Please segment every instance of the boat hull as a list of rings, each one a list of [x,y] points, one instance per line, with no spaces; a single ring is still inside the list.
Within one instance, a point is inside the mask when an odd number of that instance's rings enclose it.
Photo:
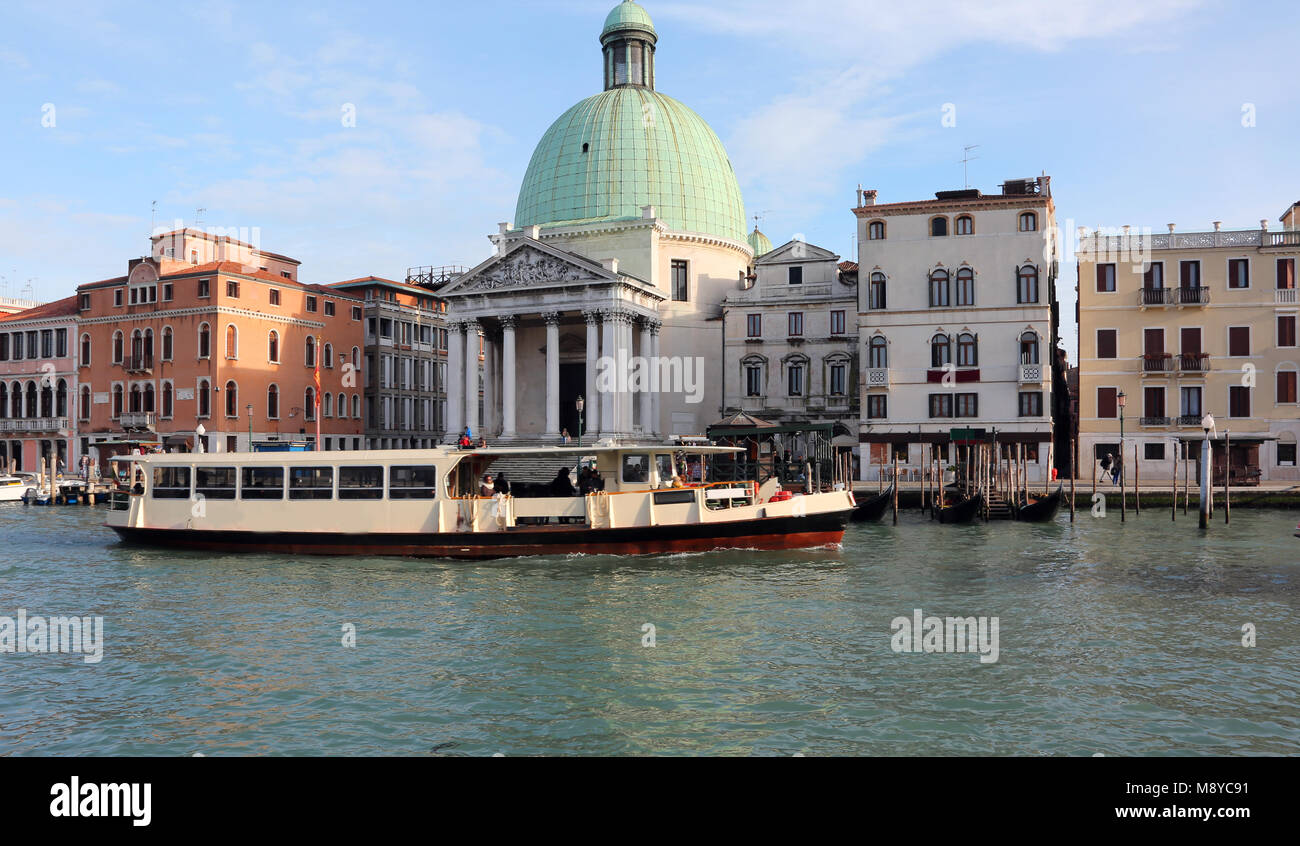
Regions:
[[[841,543],[851,510],[838,512],[726,522],[599,529],[563,524],[540,527],[522,527],[502,532],[408,533],[249,532],[110,526],[126,543],[205,551],[334,556],[372,556],[381,555],[461,559],[485,559],[578,553],[596,555],[638,555],[738,549],[776,550],[827,546]]]
[[[855,522],[870,522],[880,520],[892,503],[894,487],[892,483],[886,490],[874,496],[868,498],[857,504],[851,518]]]

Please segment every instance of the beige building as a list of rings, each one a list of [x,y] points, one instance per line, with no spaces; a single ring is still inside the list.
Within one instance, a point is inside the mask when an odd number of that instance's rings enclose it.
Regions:
[[[1282,215],[1283,231],[1269,231],[1267,219],[1255,230],[1223,231],[1217,222],[1212,231],[1180,233],[1172,223],[1164,233],[1081,234],[1078,254],[1080,398],[1079,418],[1080,472],[1085,478],[1093,472],[1090,462],[1119,452],[1122,419],[1126,464],[1131,472],[1135,459],[1140,479],[1170,479],[1178,443],[1202,441],[1202,416],[1214,415],[1218,435],[1214,457],[1216,483],[1224,480],[1224,433],[1230,433],[1232,482],[1239,485],[1271,480],[1300,480],[1296,454],[1300,420],[1296,386],[1300,352],[1297,346],[1296,262],[1300,252],[1300,203]]]

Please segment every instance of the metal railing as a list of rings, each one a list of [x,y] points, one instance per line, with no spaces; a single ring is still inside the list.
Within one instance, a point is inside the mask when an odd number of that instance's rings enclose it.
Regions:
[[[67,417],[42,417],[38,418],[16,419],[0,419],[0,432],[55,432],[67,429],[69,421]]]
[[[1146,373],[1165,373],[1173,371],[1173,358],[1171,354],[1167,353],[1148,353],[1141,356],[1142,370]]]
[[[1177,357],[1177,364],[1179,372],[1184,373],[1203,373],[1210,370],[1210,359],[1208,353],[1180,353]]]
[[[1174,302],[1173,289],[1159,288],[1143,288],[1139,293],[1138,303],[1142,306],[1162,305],[1169,305]]]
[[[1169,426],[1172,422],[1172,418],[1165,416],[1143,416],[1140,420],[1141,426]]]
[[[1180,287],[1176,289],[1170,289],[1177,291],[1177,303],[1180,305],[1204,305],[1209,304],[1210,300],[1209,289],[1206,285],[1196,287]]]
[[[156,423],[156,413],[152,412],[124,412],[119,416],[119,421],[124,428],[131,429],[141,429],[149,427]]]
[[[445,266],[423,266],[409,268],[405,281],[409,284],[418,285],[435,291],[453,281],[467,271],[468,267],[453,265]]]
[[[124,359],[123,366],[127,372],[139,372],[152,370],[154,365],[154,358],[152,354],[130,355]]]
[[[1177,420],[1177,425],[1182,426],[1191,426],[1200,427],[1203,417],[1199,414],[1186,414],[1178,416]]]

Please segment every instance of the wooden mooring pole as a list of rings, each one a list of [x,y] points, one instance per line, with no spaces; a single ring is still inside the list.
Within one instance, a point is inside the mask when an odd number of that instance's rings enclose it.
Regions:
[[[1136,518],[1140,513],[1140,494],[1139,479],[1140,475],[1139,446],[1136,442],[1134,445],[1134,513]]]
[[[893,513],[892,515],[893,525],[897,525],[898,521],[898,507],[899,495],[898,472],[898,465],[897,452],[891,450],[893,454],[893,483],[892,506]]]
[[[1075,522],[1076,503],[1075,500],[1075,491],[1077,471],[1077,446],[1075,440],[1071,437],[1070,444],[1071,465],[1070,468],[1070,522]]]
[[[1225,468],[1224,491],[1224,499],[1225,525],[1230,524],[1230,492],[1231,470],[1230,435],[1230,430],[1225,430]]]

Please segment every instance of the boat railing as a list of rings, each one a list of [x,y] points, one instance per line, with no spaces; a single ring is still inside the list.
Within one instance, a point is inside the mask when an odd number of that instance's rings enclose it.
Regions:
[[[130,506],[130,492],[123,490],[112,490],[109,495],[109,509],[112,511],[128,511]]]

